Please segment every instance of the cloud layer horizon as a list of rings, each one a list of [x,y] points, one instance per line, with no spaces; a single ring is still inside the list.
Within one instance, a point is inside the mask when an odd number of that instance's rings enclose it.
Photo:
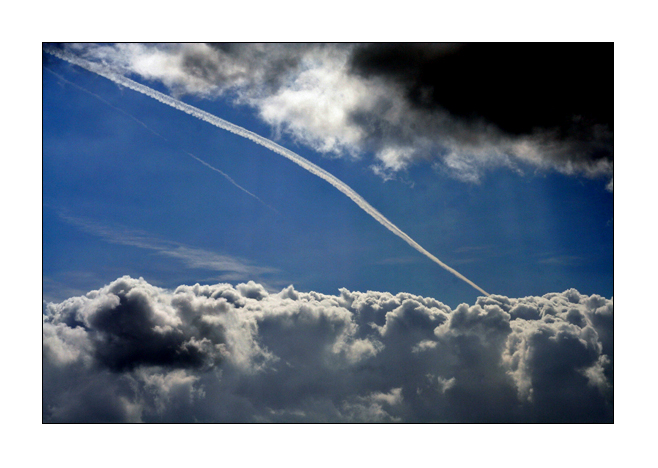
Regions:
[[[472,422],[613,423],[614,348],[613,343],[613,299],[583,295],[574,289],[538,297],[510,298],[503,296],[480,297],[474,305],[462,304],[453,309],[437,300],[405,293],[339,291],[338,295],[296,291],[292,285],[274,294],[257,283],[180,286],[174,290],[161,289],[141,279],[124,276],[97,290],[57,303],[43,303],[43,422]]]

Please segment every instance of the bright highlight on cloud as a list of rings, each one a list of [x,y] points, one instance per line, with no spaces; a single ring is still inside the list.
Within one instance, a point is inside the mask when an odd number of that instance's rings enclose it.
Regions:
[[[342,288],[338,296],[296,291],[292,285],[273,295],[256,283],[180,286],[173,291],[158,288],[141,279],[122,277],[100,289],[62,302],[43,304],[43,422],[195,421],[234,422],[613,422],[613,301],[596,295],[585,296],[574,290],[518,299],[499,296],[481,297],[473,306],[462,304],[453,310],[437,300],[404,293],[352,292]]]
[[[286,158],[329,183],[348,197],[373,218],[408,244],[443,268],[484,294],[489,295],[486,291],[458,272],[444,263],[417,243],[374,208],[351,188],[328,172],[295,153],[261,136],[215,116],[115,73],[107,68],[53,48],[46,48],[46,52],[90,71],[128,88],[146,95],[163,103],[222,129],[228,131],[255,142]]]
[[[116,45],[70,45],[67,49],[89,60],[101,62],[125,75],[133,74],[165,84],[175,95],[189,94],[205,98],[229,97],[238,104],[251,106],[277,132],[284,132],[317,151],[335,156],[362,157],[374,155],[372,169],[387,179],[415,164],[427,163],[465,182],[478,182],[490,168],[507,167],[520,173],[525,169],[555,170],[565,174],[611,178],[613,170],[613,120],[612,44],[355,44],[166,44],[120,44]]]

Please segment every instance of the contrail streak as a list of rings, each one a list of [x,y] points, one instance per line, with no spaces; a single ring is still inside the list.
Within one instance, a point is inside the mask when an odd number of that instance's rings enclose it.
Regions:
[[[164,141],[170,143],[168,139],[157,132],[128,112],[120,108],[115,106],[100,96],[66,79],[57,73],[44,66],[44,69],[57,77],[64,82],[94,97],[113,109],[127,116]],[[227,174],[198,157],[187,151],[181,149],[181,151],[205,166],[214,171],[219,173],[233,185],[258,201],[266,207],[277,213],[278,211],[265,203],[257,196],[240,185]]]
[[[332,185],[355,202],[362,209],[389,230],[402,239],[412,247],[433,261],[446,270],[467,283],[479,291],[488,296],[489,294],[470,280],[438,259],[411,238],[380,213],[352,189],[347,185],[326,171],[293,152],[259,135],[157,91],[118,74],[101,64],[93,63],[64,51],[51,48],[44,48],[44,51],[61,59],[104,77],[122,86],[136,91],[224,130],[231,132],[267,148],[274,152],[283,156]]]
[[[263,205],[277,213],[279,213],[277,210],[268,205],[264,202],[257,196],[244,188],[234,181],[230,176],[201,159],[191,153],[184,151],[188,155],[196,160],[200,163],[212,170],[219,173],[234,185],[263,204]]]
[[[149,127],[143,122],[135,117],[131,114],[124,110],[120,108],[115,106],[100,96],[85,88],[79,85],[68,80],[52,70],[45,66],[43,66],[43,70],[44,69],[62,81],[92,96],[105,104],[111,108],[123,114],[136,122],[142,126],[147,130],[162,139],[168,141],[165,137],[161,135]]]

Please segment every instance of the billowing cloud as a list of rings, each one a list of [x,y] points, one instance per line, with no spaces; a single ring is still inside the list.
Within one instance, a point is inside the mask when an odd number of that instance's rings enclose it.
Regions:
[[[519,299],[493,295],[479,298],[475,305],[462,304],[453,310],[437,300],[404,293],[354,292],[342,288],[338,295],[296,291],[291,285],[274,295],[257,283],[180,286],[174,291],[158,288],[141,279],[122,277],[100,289],[59,303],[43,304],[43,422],[140,421],[289,422],[613,422],[613,300],[581,294],[575,290]]]
[[[68,45],[73,53],[104,63],[126,75],[135,74],[147,80],[160,81],[176,95],[190,94],[207,98],[226,96],[238,104],[252,106],[262,120],[271,125],[275,134],[286,132],[299,142],[327,155],[357,157],[371,153],[373,170],[386,178],[422,161],[465,181],[477,182],[488,168],[505,166],[520,172],[527,168],[552,169],[567,174],[613,177],[613,44],[477,44],[457,45],[435,44],[261,44],[186,44],[180,45],[122,44],[114,45]]]

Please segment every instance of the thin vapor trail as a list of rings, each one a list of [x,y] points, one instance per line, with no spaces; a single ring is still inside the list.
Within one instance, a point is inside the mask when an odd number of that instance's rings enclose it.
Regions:
[[[55,76],[62,81],[88,94],[102,102],[111,108],[121,113],[130,118],[142,126],[147,130],[165,141],[169,141],[166,138],[146,125],[145,123],[138,119],[134,116],[126,111],[120,108],[115,106],[100,96],[85,88],[79,85],[68,80],[52,70],[45,66],[43,66],[43,70],[44,69]]]
[[[257,200],[265,206],[278,213],[278,211],[265,203],[257,196],[247,190],[235,182],[230,176],[201,159],[194,155],[186,151],[183,151],[188,155],[196,160],[200,163],[212,170],[219,173],[234,185],[243,191]]]
[[[169,143],[168,139],[157,132],[128,112],[120,108],[115,106],[100,96],[66,79],[57,73],[44,66],[43,68],[64,82],[94,97],[113,109],[127,116],[164,141]],[[227,174],[211,165],[205,161],[189,152],[181,149],[179,150],[198,161],[200,163],[212,170],[220,174],[236,187],[255,199],[268,208],[278,213],[278,211],[265,203],[257,196],[240,185]]]
[[[222,129],[231,132],[267,148],[274,152],[283,156],[332,185],[355,202],[362,209],[389,230],[402,239],[412,247],[436,263],[443,268],[484,294],[488,296],[489,294],[463,275],[441,261],[421,246],[380,213],[352,189],[347,185],[326,171],[288,149],[282,147],[274,142],[252,132],[199,109],[136,82],[116,73],[103,65],[91,62],[61,50],[50,48],[44,48],[44,51],[61,59],[104,77],[120,85],[141,93],[163,103]]]

